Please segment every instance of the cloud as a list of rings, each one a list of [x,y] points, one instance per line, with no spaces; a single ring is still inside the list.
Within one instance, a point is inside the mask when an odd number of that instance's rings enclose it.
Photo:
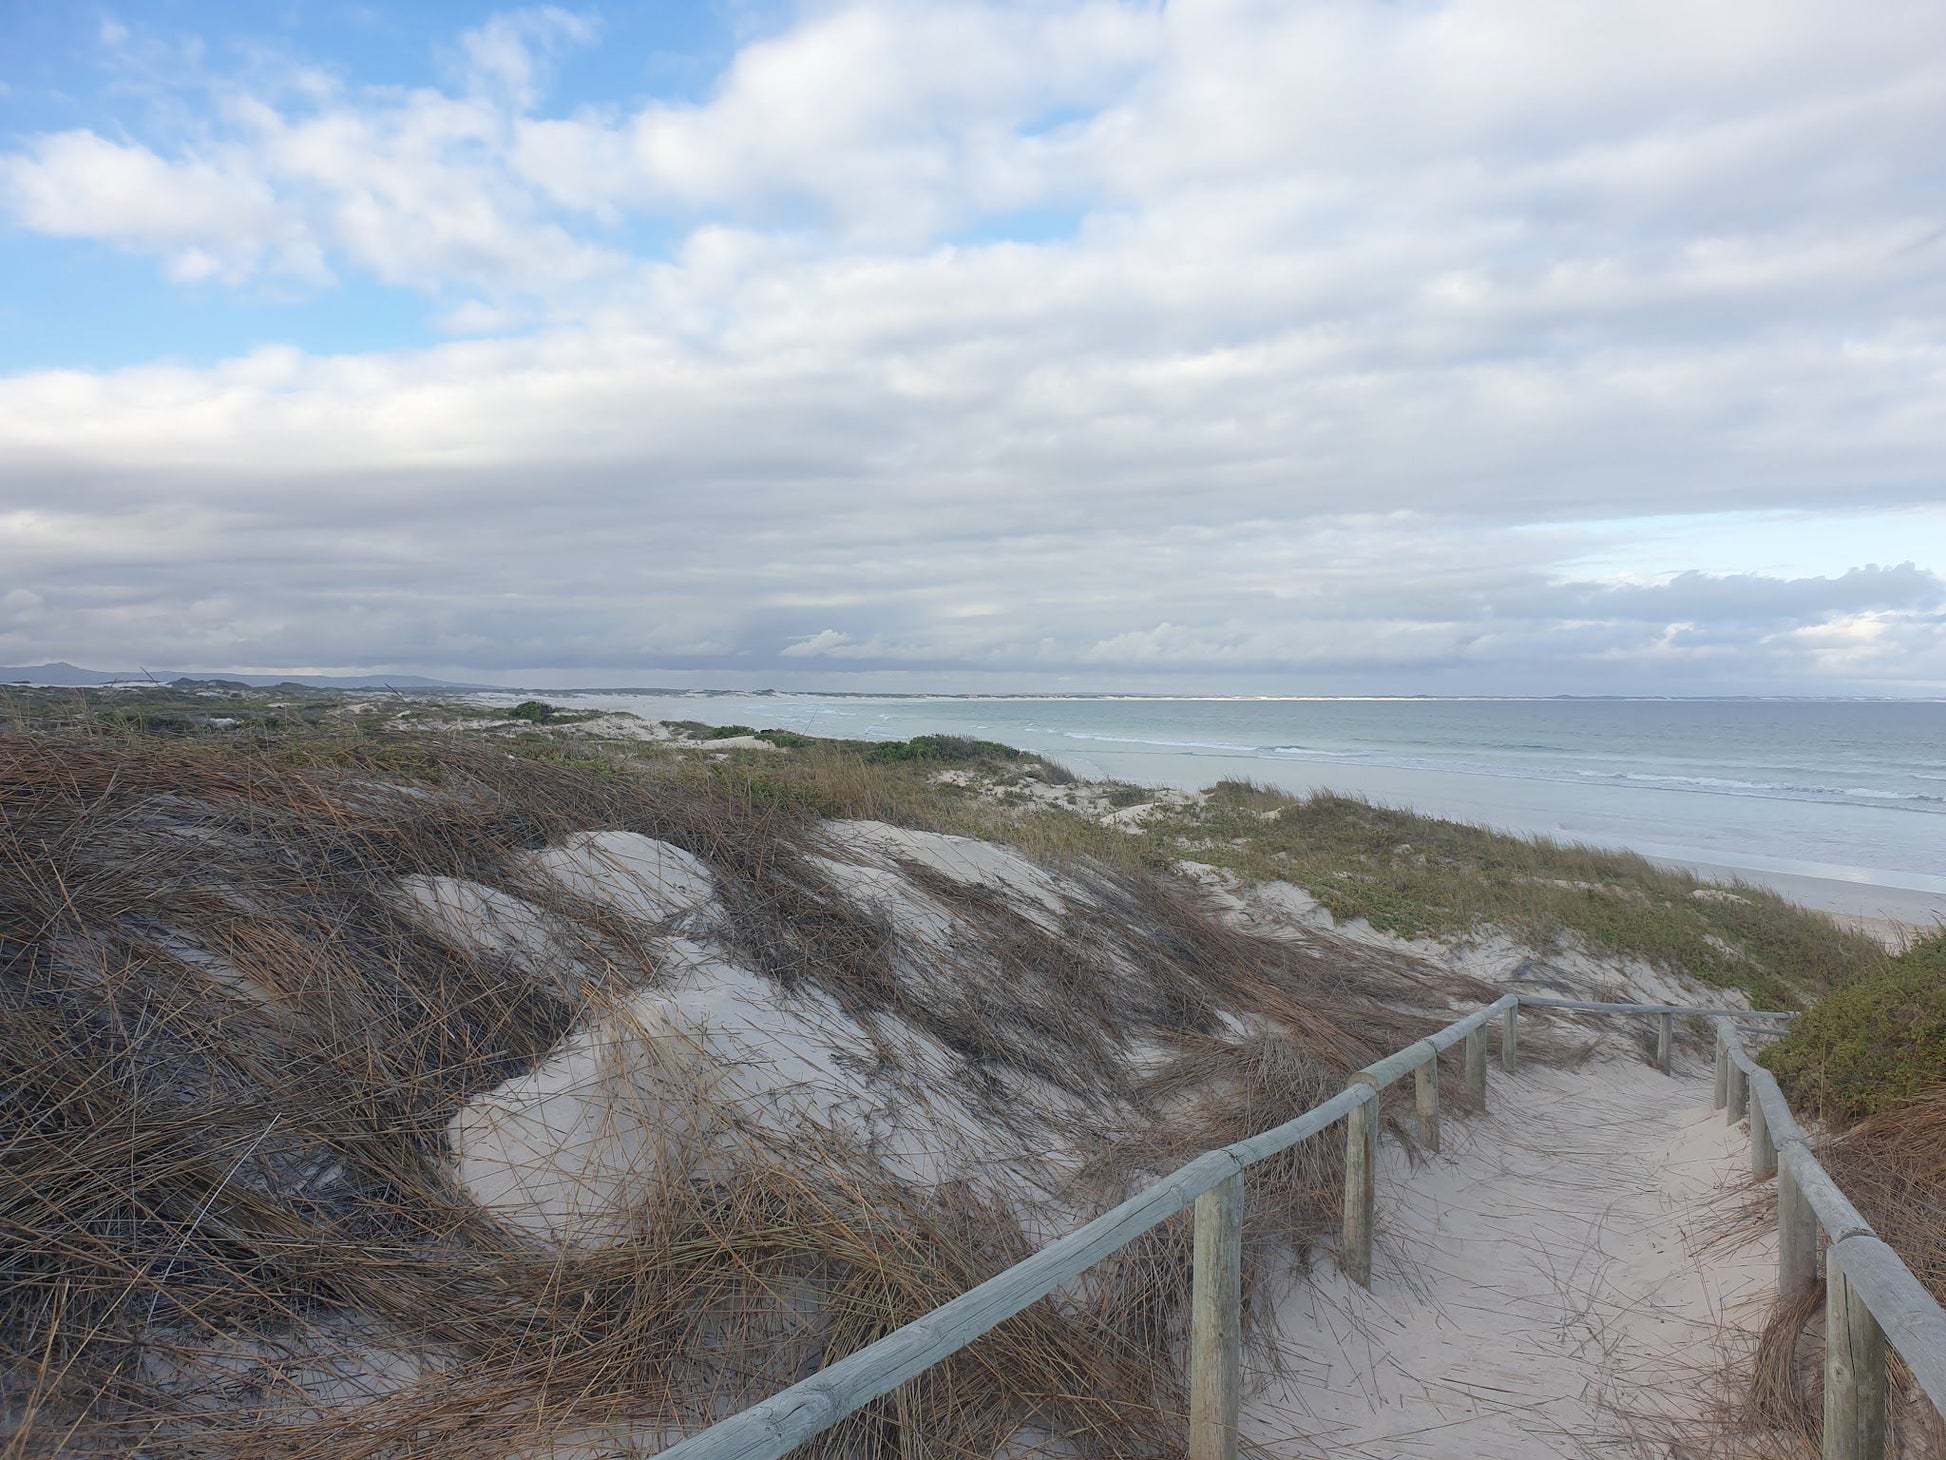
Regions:
[[[834,654],[855,647],[849,636],[834,629],[824,629],[815,634],[795,641],[778,651],[781,658],[807,658]]]
[[[460,75],[467,89],[499,97],[514,110],[526,111],[541,99],[546,69],[557,55],[570,47],[594,45],[600,32],[597,17],[551,5],[496,14],[480,27],[465,32],[459,37]]]
[[[236,282],[264,267],[316,280],[325,275],[319,254],[300,231],[284,227],[271,187],[246,165],[192,156],[169,160],[141,145],[111,142],[87,131],[70,131],[38,137],[26,151],[0,158],[0,198],[25,227],[52,236],[95,239],[126,249],[163,255],[171,277],[187,283],[217,277]]]
[[[1572,598],[1585,616],[1655,623],[1701,621],[1732,624],[1769,623],[1799,624],[1839,615],[1931,609],[1946,605],[1946,583],[1935,573],[1907,562],[1889,568],[1873,564],[1854,568],[1837,577],[1819,576],[1790,579],[1752,573],[1715,575],[1692,570],[1655,584],[1588,585]]]
[[[1820,572],[1576,572],[1599,522],[1608,563],[1622,523],[1783,512],[1857,524],[1932,510],[1946,453],[1946,254],[1932,204],[1935,140],[1946,123],[1946,11],[1891,0],[1863,27],[1810,0],[1732,0],[1708,13],[1662,0],[1455,0],[1438,6],[857,3],[811,6],[745,41],[697,97],[555,97],[561,58],[601,39],[590,17],[552,7],[496,15],[445,48],[442,86],[380,87],[312,71],[199,79],[206,115],[124,137],[74,129],[28,138],[0,161],[0,202],[21,228],[153,254],[172,278],[222,285],[367,276],[417,291],[456,340],[431,349],[325,355],[278,347],[209,365],[28,372],[0,381],[0,576],[44,601],[34,632],[56,657],[201,654],[204,662],[536,667],[878,683],[995,682],[1485,689],[1946,685],[1936,646],[1941,564],[1898,540]]]

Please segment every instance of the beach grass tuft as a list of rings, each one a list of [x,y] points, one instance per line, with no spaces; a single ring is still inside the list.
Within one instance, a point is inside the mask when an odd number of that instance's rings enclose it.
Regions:
[[[611,909],[535,880],[526,858],[587,830],[635,831],[698,857],[715,880],[724,948],[779,988],[816,990],[862,1021],[899,1018],[950,1052],[993,1120],[1030,1118],[1020,1092],[1046,1089],[1090,1112],[1067,1200],[1084,1214],[1215,1141],[1301,1109],[1368,1059],[1427,1034],[1446,1016],[1413,1008],[1483,992],[1350,944],[1332,961],[1231,928],[1118,833],[1047,812],[1044,846],[1089,880],[1090,908],[1053,931],[978,886],[912,871],[915,886],[951,909],[965,949],[963,997],[914,987],[889,923],[846,902],[815,858],[821,810],[940,825],[1000,814],[988,803],[939,791],[932,759],[879,765],[827,749],[710,759],[529,729],[487,737],[382,729],[341,716],[300,732],[156,734],[134,720],[100,717],[0,735],[0,1081],[9,1093],[0,1138],[0,1382],[8,1453],[346,1457],[539,1454],[571,1437],[604,1454],[702,1425],[899,1326],[1018,1259],[1043,1240],[1008,1206],[961,1183],[917,1189],[837,1139],[750,1132],[731,1149],[673,1138],[653,1181],[631,1196],[628,1239],[597,1248],[549,1246],[500,1225],[455,1184],[449,1125],[464,1102],[532,1069],[570,1033],[664,978],[662,945]],[[1180,1454],[1187,1221],[1176,1221],[827,1436],[819,1454],[994,1453],[1033,1433],[1086,1457]],[[406,878],[456,878],[525,899],[567,937],[572,959],[541,963],[443,938],[400,904]],[[1252,1198],[1257,1241],[1306,1244],[1335,1219],[1342,1153],[1325,1141],[1267,1173]],[[1126,1057],[1131,1040],[1159,1051],[1147,1066]]]

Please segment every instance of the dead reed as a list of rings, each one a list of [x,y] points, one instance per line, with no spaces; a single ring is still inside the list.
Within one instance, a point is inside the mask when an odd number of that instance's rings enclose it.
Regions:
[[[1946,1302],[1946,1087],[1827,1134],[1817,1142],[1818,1159],[1875,1230],[1937,1298]],[[1815,1455],[1821,1426],[1823,1289],[1821,1283],[1796,1302],[1777,1304],[1762,1336],[1754,1364],[1746,1415],[1750,1428],[1796,1447],[1796,1453]],[[1946,1432],[1929,1402],[1912,1385],[1894,1356],[1892,1367],[1894,1395],[1890,1454],[1928,1460],[1946,1458]],[[1752,1203],[1747,1217],[1751,1226],[1771,1221],[1770,1203]]]
[[[640,832],[703,859],[722,902],[711,936],[779,989],[815,988],[864,1024],[897,1016],[940,1043],[996,1121],[1021,1080],[1043,1081],[1094,1114],[1088,1160],[1070,1199],[1128,1189],[1191,1153],[1297,1114],[1361,1064],[1442,1022],[1410,1010],[1466,990],[1431,985],[1403,960],[1328,943],[1305,949],[1227,929],[1181,884],[1128,867],[1076,866],[1088,893],[1053,932],[988,891],[911,871],[913,885],[951,910],[958,932],[925,977],[892,921],[848,901],[816,863],[817,816],[793,799],[744,793],[701,770],[527,759],[453,739],[272,738],[245,746],[84,732],[0,734],[0,1456],[87,1454],[348,1457],[622,1453],[738,1408],[901,1325],[1028,1252],[1021,1217],[973,1188],[912,1191],[889,1179],[869,1151],[759,1141],[734,1152],[678,1151],[635,1198],[630,1239],[592,1250],[524,1239],[491,1219],[455,1185],[446,1128],[461,1102],[531,1068],[568,1033],[662,976],[663,940],[612,908],[536,882],[525,855],[587,829]],[[1023,1434],[1057,1436],[1085,1456],[1151,1456],[1180,1449],[1179,1339],[1187,1237],[1179,1222],[829,1434],[820,1453],[990,1455]],[[549,920],[565,956],[543,961],[442,938],[400,900],[405,877],[461,878],[523,898]],[[1298,1250],[1334,1207],[1336,1157],[1326,1143],[1265,1175],[1258,1229]],[[1137,1044],[1164,1050],[1160,1067],[1130,1060]]]

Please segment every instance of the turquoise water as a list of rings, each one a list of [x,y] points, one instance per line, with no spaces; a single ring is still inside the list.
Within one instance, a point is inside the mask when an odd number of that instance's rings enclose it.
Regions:
[[[1838,701],[1069,699],[870,698],[769,695],[651,696],[595,693],[553,698],[631,710],[650,719],[686,718],[876,740],[936,731],[976,735],[1046,754],[1081,774],[1195,789],[1225,777],[1245,777],[1297,791],[1323,787],[1504,829],[1634,849],[1667,860],[1735,869],[1824,905],[1924,920],[1932,909],[1946,915],[1946,703]],[[1854,893],[1797,886],[1805,878],[1852,886]]]

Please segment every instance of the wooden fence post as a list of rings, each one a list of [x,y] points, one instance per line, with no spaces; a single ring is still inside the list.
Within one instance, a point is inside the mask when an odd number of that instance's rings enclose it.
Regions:
[[[1722,1037],[1720,1021],[1712,1021],[1716,1031],[1715,1046],[1715,1071],[1712,1109],[1722,1109],[1726,1106],[1728,1073],[1730,1065],[1727,1049]]]
[[[1751,1139],[1750,1150],[1751,1174],[1761,1180],[1771,1175],[1777,1170],[1777,1153],[1768,1129],[1768,1120],[1763,1101],[1760,1099],[1750,1102]]]
[[[1658,1016],[1657,1061],[1660,1071],[1666,1076],[1671,1074],[1672,1068],[1673,1036],[1673,1014],[1663,1013]]]
[[[1415,1072],[1415,1099],[1419,1140],[1428,1152],[1437,1153],[1441,1150],[1439,1075],[1436,1052],[1418,1066]]]
[[[1368,1087],[1370,1095],[1355,1106],[1346,1119],[1347,1136],[1345,1182],[1340,1263],[1343,1271],[1360,1286],[1370,1287],[1379,1100],[1377,1091]]]
[[[1463,1044],[1465,1078],[1468,1091],[1484,1111],[1487,1103],[1487,1076],[1485,1038],[1483,1030],[1476,1026],[1465,1035]]]
[[[1789,1303],[1810,1289],[1817,1280],[1817,1227],[1815,1215],[1809,1201],[1800,1191],[1791,1166],[1783,1162],[1778,1169],[1777,1194],[1777,1215],[1779,1238],[1778,1294],[1781,1302]]]
[[[1886,1368],[1884,1335],[1862,1298],[1857,1295],[1834,1257],[1827,1260],[1823,1460],[1883,1460],[1885,1453]]]
[[[1747,1111],[1748,1081],[1742,1068],[1731,1061],[1728,1069],[1725,1100],[1726,1124],[1734,1126],[1743,1119]]]
[[[1236,1460],[1241,1384],[1241,1265],[1244,1177],[1240,1170],[1197,1198],[1195,1208],[1190,1367],[1189,1460]]]
[[[1518,1003],[1509,1005],[1503,1012],[1502,1021],[1500,1060],[1503,1072],[1511,1073],[1515,1070],[1517,1058],[1517,1031]]]

